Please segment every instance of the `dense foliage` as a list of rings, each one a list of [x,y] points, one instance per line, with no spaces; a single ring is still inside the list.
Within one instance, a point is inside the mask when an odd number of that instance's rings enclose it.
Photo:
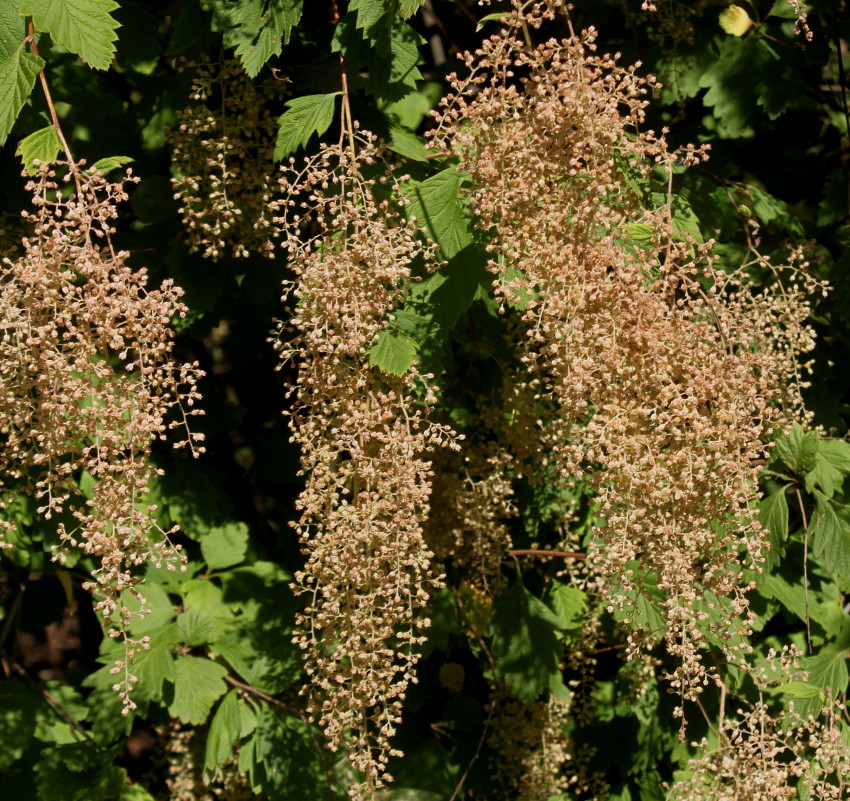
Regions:
[[[723,801],[850,798],[850,505],[850,385],[850,120],[844,59],[850,35],[844,0],[705,2],[618,0],[347,0],[6,0],[0,4],[0,275],[0,795],[13,799],[108,801],[277,799]]]

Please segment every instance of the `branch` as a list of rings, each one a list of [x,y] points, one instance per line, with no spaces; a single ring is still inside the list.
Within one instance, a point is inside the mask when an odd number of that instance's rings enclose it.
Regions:
[[[586,553],[539,549],[521,549],[507,551],[510,555],[515,557],[522,556],[530,556],[551,557],[572,558],[583,559],[587,557]]]
[[[49,88],[44,70],[42,69],[39,74],[40,81],[42,86],[49,111],[51,116],[52,124],[56,131],[63,148],[70,167],[75,170],[76,165],[72,156],[71,152],[60,125],[58,117]],[[35,38],[34,26],[31,17],[28,21],[28,40],[32,51],[34,55],[39,56]]]

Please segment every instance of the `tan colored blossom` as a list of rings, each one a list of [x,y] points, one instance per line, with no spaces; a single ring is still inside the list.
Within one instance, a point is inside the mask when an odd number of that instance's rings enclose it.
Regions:
[[[25,215],[34,232],[23,241],[24,254],[14,260],[4,259],[0,281],[0,417],[3,427],[0,469],[7,491],[32,493],[44,518],[68,512],[75,525],[58,524],[62,545],[54,555],[60,561],[71,547],[95,557],[98,565],[88,586],[98,598],[96,609],[106,621],[111,636],[124,638],[131,615],[120,599],[124,591],[140,596],[136,567],[149,560],[179,567],[182,557],[154,520],[155,508],[144,500],[156,471],[149,460],[153,442],[170,437],[169,431],[182,430],[176,445],[199,450],[187,428],[187,417],[196,412],[198,364],[180,364],[174,360],[172,319],[186,314],[178,289],[168,280],[156,289],[148,289],[145,270],[133,271],[127,264],[129,253],[115,250],[111,240],[118,204],[127,199],[123,182],[110,183],[97,171],[59,165],[43,167],[29,185],[36,211]],[[127,643],[128,655],[115,669],[124,677],[115,685],[130,708],[131,655],[145,643]],[[67,173],[57,180],[57,169]]]
[[[282,218],[291,267],[298,277],[291,290],[297,304],[289,324],[296,335],[280,345],[283,357],[297,362],[298,378],[292,390],[291,426],[294,440],[300,445],[306,485],[297,502],[300,517],[295,525],[308,560],[296,577],[296,589],[309,598],[294,639],[303,650],[310,682],[310,706],[333,747],[344,745],[361,780],[352,787],[352,798],[371,797],[391,778],[385,770],[389,757],[399,752],[390,745],[422,640],[423,611],[438,580],[421,529],[429,511],[432,473],[430,452],[452,441],[452,432],[428,419],[436,398],[428,377],[413,370],[402,377],[387,375],[370,365],[368,353],[390,312],[406,297],[416,260],[432,261],[432,251],[424,246],[418,230],[380,197],[381,183],[396,184],[391,176],[378,180],[364,178],[363,167],[375,163],[377,150],[366,136],[355,159],[346,147],[327,147],[287,184]]]

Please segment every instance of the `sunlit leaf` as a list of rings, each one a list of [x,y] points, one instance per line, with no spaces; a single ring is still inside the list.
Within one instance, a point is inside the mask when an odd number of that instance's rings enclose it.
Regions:
[[[741,37],[755,24],[743,7],[736,5],[732,5],[722,10],[719,16],[719,24],[725,32],[735,36]]]

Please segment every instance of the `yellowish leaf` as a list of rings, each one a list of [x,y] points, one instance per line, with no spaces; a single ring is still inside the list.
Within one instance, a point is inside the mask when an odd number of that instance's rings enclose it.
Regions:
[[[743,36],[755,23],[749,16],[747,12],[743,7],[736,5],[731,5],[722,11],[719,16],[719,21],[720,25],[725,32],[738,37]]]

